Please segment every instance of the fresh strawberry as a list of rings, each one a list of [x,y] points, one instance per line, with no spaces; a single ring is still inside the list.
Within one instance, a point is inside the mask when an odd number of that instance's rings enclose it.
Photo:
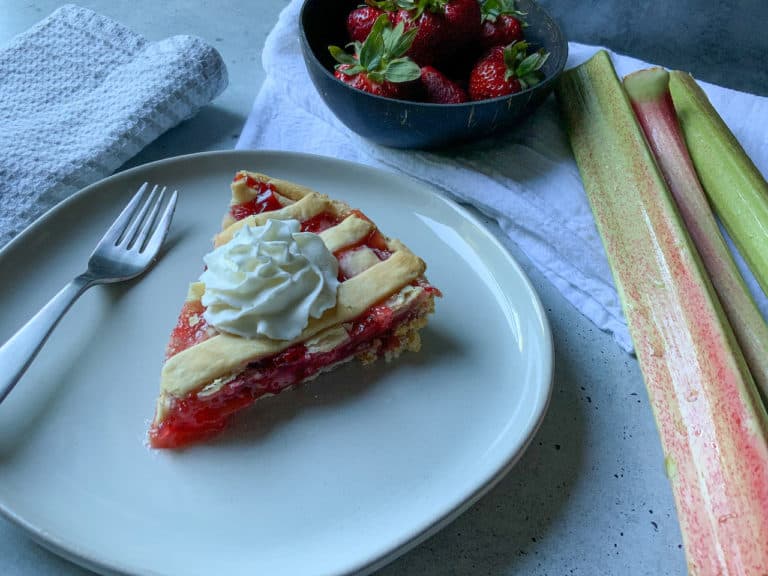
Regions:
[[[339,80],[361,90],[378,95],[393,98],[405,98],[409,95],[410,83],[419,78],[420,74],[419,66],[404,55],[412,44],[416,31],[405,31],[402,22],[393,28],[388,16],[382,13],[376,20],[364,42],[353,42],[354,54],[350,54],[337,46],[329,46],[329,51],[337,62],[334,74]]]
[[[367,73],[361,72],[349,74],[354,65],[345,64],[341,64],[337,66],[334,76],[343,82],[357,89],[376,95],[390,98],[401,99],[407,98],[409,91],[401,84],[392,82],[385,80],[373,80]]]
[[[362,42],[366,39],[378,17],[384,14],[384,10],[371,6],[361,6],[352,10],[349,14],[347,18],[346,24],[349,37],[352,41]]]
[[[367,4],[392,14],[391,19],[393,23],[403,22],[406,30],[414,29],[418,30],[408,56],[421,65],[428,65],[440,60],[468,45],[476,43],[481,31],[481,15],[478,0],[366,0]]]
[[[487,20],[483,22],[480,38],[480,43],[483,48],[489,48],[495,46],[508,44],[514,41],[521,41],[524,36],[521,21],[514,17],[508,14],[501,14],[492,22]]]
[[[475,43],[481,34],[481,11],[478,0],[446,0],[443,9],[444,17],[446,22],[448,51],[455,52],[468,45]]]
[[[484,49],[499,45],[506,45],[512,42],[523,40],[523,29],[525,25],[522,19],[526,14],[516,9],[515,0],[483,0],[481,8],[481,15],[482,27],[480,35],[480,43]]]
[[[540,82],[543,76],[541,68],[548,58],[548,54],[542,49],[526,56],[528,44],[524,42],[511,42],[508,46],[493,46],[477,63],[470,74],[469,85],[469,95],[472,100],[480,100],[513,94]]]
[[[440,61],[439,65],[436,66],[442,74],[451,80],[456,82],[466,90],[470,73],[476,63],[485,51],[479,51],[477,46],[467,46],[466,48]]]
[[[412,60],[421,65],[430,65],[443,55],[449,34],[446,29],[445,21],[442,15],[426,10],[422,11],[417,15],[413,10],[401,9],[394,13],[392,20],[395,24],[402,23],[407,31],[415,30],[415,36],[408,55]]]
[[[460,103],[468,101],[468,96],[464,89],[458,84],[449,79],[438,70],[431,66],[425,66],[421,68],[420,81],[425,94],[426,100],[431,103],[446,104]]]

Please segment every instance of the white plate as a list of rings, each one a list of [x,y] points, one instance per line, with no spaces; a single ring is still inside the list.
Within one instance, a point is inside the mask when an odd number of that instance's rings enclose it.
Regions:
[[[543,418],[551,391],[552,342],[545,314],[527,278],[507,252],[473,216],[423,184],[399,176],[327,158],[268,152],[222,152],[174,158],[124,172],[87,188],[41,219],[0,253],[0,342],[5,339],[62,285],[82,269],[93,246],[131,194],[145,180],[179,188],[180,200],[165,254],[145,277],[127,285],[92,288],[69,312],[25,377],[0,407],[0,510],[45,546],[95,571],[158,575],[265,574],[342,574],[372,571],[439,529],[492,487],[522,454]],[[215,441],[180,452],[149,450],[144,437],[152,415],[164,348],[190,281],[201,273],[201,262],[229,198],[229,180],[242,167],[302,183],[346,201],[370,215],[388,235],[400,238],[428,262],[428,278],[445,293],[423,337],[423,350],[388,365],[380,362],[370,368],[348,365],[301,388],[263,401],[236,420],[234,428]]]

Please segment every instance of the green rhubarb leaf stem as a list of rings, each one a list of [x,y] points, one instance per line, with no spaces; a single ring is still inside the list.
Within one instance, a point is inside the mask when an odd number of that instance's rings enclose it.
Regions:
[[[768,295],[768,183],[710,102],[702,89],[690,75],[674,70],[670,75],[670,90],[684,136],[699,178],[714,209],[764,292]]]
[[[704,191],[699,181],[679,125],[669,89],[669,73],[660,67],[635,72],[624,79],[624,85],[635,113],[663,175],[676,201],[680,213],[702,259],[743,352],[752,375],[762,394],[764,403],[768,403],[768,327],[748,289],[721,233]],[[726,172],[730,166],[724,165],[719,168]]]
[[[587,62],[563,73],[556,86],[557,99],[624,310],[662,442],[691,574],[768,574],[768,536],[768,417],[727,320],[646,141],[607,53],[602,50]]]

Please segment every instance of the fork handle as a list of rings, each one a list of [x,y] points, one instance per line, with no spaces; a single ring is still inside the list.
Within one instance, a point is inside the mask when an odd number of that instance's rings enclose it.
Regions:
[[[89,274],[85,273],[77,277],[65,286],[0,348],[0,365],[3,369],[0,379],[0,403],[4,400],[30,365],[62,317],[81,294],[96,283]]]

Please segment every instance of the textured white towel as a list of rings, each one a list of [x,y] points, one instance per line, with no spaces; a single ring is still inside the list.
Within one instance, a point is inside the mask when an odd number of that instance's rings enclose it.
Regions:
[[[84,8],[67,4],[0,49],[0,247],[40,214],[78,189],[110,174],[163,132],[189,117],[219,94],[227,84],[226,67],[217,51],[196,37],[179,36],[152,43],[118,23]]]
[[[292,0],[281,14],[277,24],[266,40],[262,61],[268,76],[257,98],[237,146],[241,148],[277,149],[317,153],[394,170],[430,183],[461,202],[470,204],[492,217],[565,297],[600,328],[611,332],[625,350],[633,349],[604,252],[553,97],[547,100],[532,118],[510,133],[438,152],[403,151],[377,146],[355,135],[337,120],[314,89],[305,68],[298,43],[298,16],[301,0]],[[768,142],[766,126],[768,119],[768,99],[706,84],[702,84],[712,101],[763,173],[768,173]],[[618,73],[622,75],[649,65],[629,57],[611,54]],[[599,48],[571,43],[568,68],[585,60]],[[764,313],[768,317],[768,302],[750,275],[748,281]]]

